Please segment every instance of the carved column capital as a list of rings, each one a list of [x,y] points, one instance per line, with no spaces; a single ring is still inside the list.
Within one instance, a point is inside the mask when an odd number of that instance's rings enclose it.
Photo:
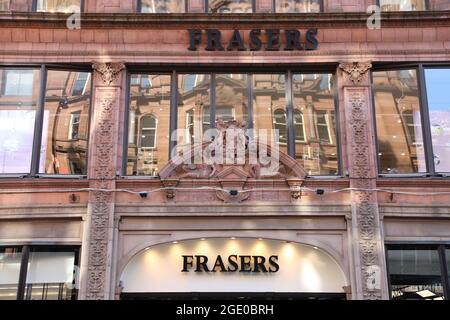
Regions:
[[[372,65],[370,61],[365,61],[367,62],[343,62],[339,64],[339,68],[343,71],[346,76],[347,80],[350,80],[353,85],[361,84],[363,80],[366,76],[367,75],[367,71],[372,67]]]
[[[106,63],[100,62],[93,62],[92,67],[100,76],[104,84],[104,85],[109,86],[114,82],[116,81],[120,72],[124,69],[125,69],[125,64],[122,62],[110,62]]]

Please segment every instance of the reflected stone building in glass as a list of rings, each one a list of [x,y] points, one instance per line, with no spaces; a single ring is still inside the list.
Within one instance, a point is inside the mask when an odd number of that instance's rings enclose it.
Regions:
[[[0,0],[0,299],[187,299],[228,297],[314,299],[450,299],[450,0],[368,0],[364,1],[288,0],[225,1],[201,0],[72,0]]]

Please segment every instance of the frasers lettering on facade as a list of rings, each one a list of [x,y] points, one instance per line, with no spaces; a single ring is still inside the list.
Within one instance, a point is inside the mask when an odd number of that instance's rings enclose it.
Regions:
[[[252,29],[244,39],[248,39],[248,43],[244,43],[242,33],[238,30],[234,30],[230,39],[224,39],[228,41],[226,48],[222,44],[222,37],[221,32],[217,29],[189,29],[189,46],[188,50],[196,51],[200,45],[203,45],[205,50],[210,51],[231,51],[235,50],[242,51],[250,50],[254,51],[265,50],[271,51],[286,50],[316,50],[318,46],[318,41],[316,37],[318,30],[315,28],[311,28],[306,31],[305,41],[302,41],[302,37],[301,31],[294,29],[278,30],[280,29]],[[263,39],[265,39],[265,46],[263,46]]]
[[[257,273],[278,272],[279,268],[278,261],[278,256],[274,255],[270,256],[268,259],[263,256],[237,255],[231,255],[224,259],[219,255],[215,258],[214,263],[207,258],[209,257],[202,255],[183,255],[183,267],[182,272],[189,272],[191,268],[196,272],[249,272]]]

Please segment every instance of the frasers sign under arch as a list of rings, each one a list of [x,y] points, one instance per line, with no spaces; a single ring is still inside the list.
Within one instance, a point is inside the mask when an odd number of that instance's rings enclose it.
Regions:
[[[120,278],[123,293],[166,292],[303,292],[326,293],[343,293],[343,287],[347,285],[346,277],[338,263],[327,253],[319,248],[297,243],[275,240],[247,238],[208,238],[181,241],[156,245],[143,250],[132,258],[125,267]]]

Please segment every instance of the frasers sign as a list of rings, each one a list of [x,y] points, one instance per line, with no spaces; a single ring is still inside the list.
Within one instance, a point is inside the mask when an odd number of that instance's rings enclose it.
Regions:
[[[272,255],[268,258],[262,256],[240,255],[233,254],[228,256],[226,259],[219,255],[215,258],[215,262],[211,266],[207,266],[210,259],[206,256],[202,255],[183,255],[183,267],[182,272],[189,272],[192,267],[195,272],[251,272],[256,273],[261,272],[265,273],[270,272],[278,272],[279,268],[278,261],[278,256]]]
[[[235,51],[244,51],[248,50],[255,51],[265,50],[269,51],[288,50],[286,51],[299,50],[316,50],[318,47],[318,41],[316,37],[318,30],[315,28],[308,28],[303,36],[302,31],[295,29],[288,29],[284,30],[276,29],[253,29],[243,36],[243,32],[239,30],[234,30],[230,39],[224,39],[219,29],[189,29],[189,45],[188,50],[195,51],[202,47],[208,51]],[[225,41],[226,45],[222,46]]]
[[[321,249],[308,245],[277,240],[250,238],[237,238],[211,238],[177,241],[151,246],[135,255],[128,262],[121,273],[120,279],[123,293],[180,292],[312,292],[343,293],[343,287],[348,284],[344,273],[337,262],[327,253]]]

